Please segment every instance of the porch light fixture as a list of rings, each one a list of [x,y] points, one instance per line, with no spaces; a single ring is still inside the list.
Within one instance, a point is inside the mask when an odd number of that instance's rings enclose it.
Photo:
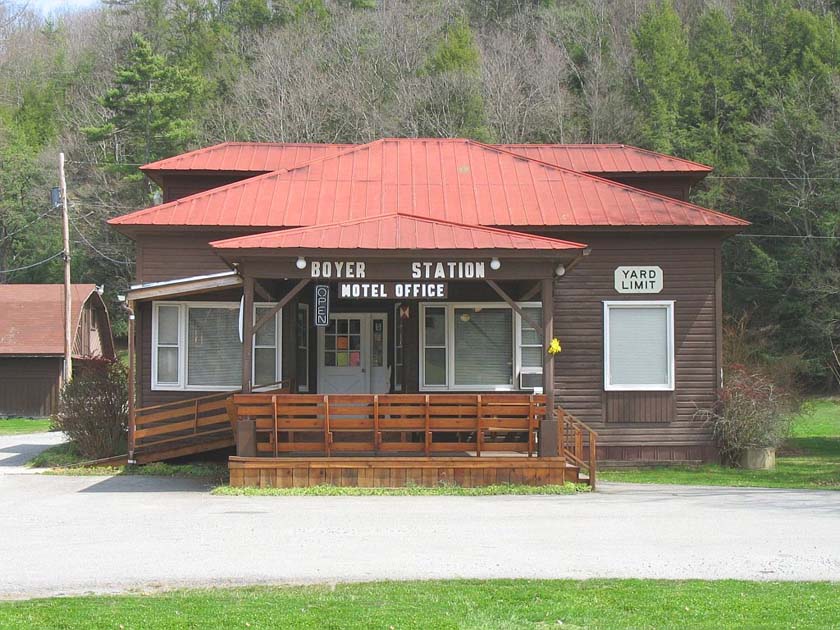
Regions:
[[[305,258],[301,256],[297,258],[296,263],[296,267],[301,270],[305,269],[307,263]]]
[[[490,268],[495,271],[496,270],[500,269],[501,265],[501,263],[499,259],[495,257],[491,259],[490,264]]]
[[[556,276],[561,277],[565,275],[566,271],[565,265],[561,264],[560,264],[556,267],[555,272]]]

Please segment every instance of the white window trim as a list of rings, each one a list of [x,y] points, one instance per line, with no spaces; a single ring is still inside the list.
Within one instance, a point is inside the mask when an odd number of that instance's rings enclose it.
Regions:
[[[275,328],[275,382],[282,381],[282,308],[281,311],[275,314],[274,320]],[[255,385],[255,391],[266,391],[266,388],[270,389],[274,384],[256,385],[256,353],[257,345],[256,340],[257,336],[255,333],[252,338],[252,351],[251,380]],[[262,302],[253,304],[253,314],[254,322],[258,321],[257,312],[257,308],[268,308],[273,307],[276,303],[267,303]],[[259,346],[262,348],[271,348],[271,346]]]
[[[612,300],[603,302],[603,320],[604,334],[603,338],[604,384],[605,391],[675,391],[675,353],[674,330],[674,319],[675,301],[670,301]],[[612,384],[610,372],[610,351],[609,324],[610,310],[614,308],[664,308],[667,312],[667,336],[668,366],[669,382],[665,384]]]
[[[210,386],[188,385],[186,381],[188,371],[187,332],[188,311],[189,307],[202,308],[221,308],[228,309],[239,308],[240,302],[200,301],[153,301],[152,309],[151,391],[194,391],[201,392],[206,391],[213,392],[236,391],[241,389],[241,385],[237,387],[227,386]],[[178,383],[158,383],[158,311],[161,306],[171,306],[178,307],[178,348],[179,352]],[[282,379],[282,310],[275,315],[276,337],[276,370],[278,377],[278,381]],[[275,303],[254,303],[253,316],[256,317],[256,309],[275,306]],[[252,360],[251,373],[253,382],[254,376],[254,347],[256,339],[252,340]]]
[[[393,344],[394,360],[393,381],[392,385],[395,391],[402,392],[405,385],[401,382],[404,375],[402,367],[405,361],[405,339],[399,335],[400,329],[403,325],[400,313],[401,302],[394,305],[393,318]],[[399,338],[400,344],[400,356],[403,363],[397,363],[397,342]]]
[[[521,359],[521,316],[505,302],[427,302],[419,304],[419,377],[420,391],[523,391],[519,386],[519,376],[522,370]],[[485,308],[506,309],[512,311],[513,341],[512,355],[513,359],[512,384],[484,385],[454,384],[455,348],[454,338],[455,334],[454,311],[460,308]],[[445,314],[445,331],[447,363],[446,368],[446,385],[425,385],[425,316],[426,308],[444,308]],[[540,302],[516,302],[520,308],[529,308],[542,307]],[[525,368],[527,372],[537,368]],[[538,373],[543,372],[539,368]]]
[[[296,350],[306,350],[306,368],[305,372],[307,381],[305,386],[302,386],[300,382],[297,383],[297,388],[299,392],[309,392],[310,370],[310,353],[311,333],[309,329],[309,305],[305,303],[298,303],[297,310],[305,312],[304,319],[307,332],[306,343],[305,347],[300,345],[300,339],[296,334]]]

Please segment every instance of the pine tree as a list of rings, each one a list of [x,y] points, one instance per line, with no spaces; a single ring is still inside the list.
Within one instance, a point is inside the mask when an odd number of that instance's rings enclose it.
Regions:
[[[108,90],[101,102],[110,114],[102,126],[85,128],[84,132],[90,141],[106,141],[112,144],[113,152],[110,157],[114,170],[128,179],[143,179],[135,165],[175,154],[183,150],[194,134],[195,126],[190,110],[200,82],[191,72],[168,64],[163,56],[155,53],[150,44],[141,34],[132,35],[132,48],[125,63],[116,69],[115,87]]]

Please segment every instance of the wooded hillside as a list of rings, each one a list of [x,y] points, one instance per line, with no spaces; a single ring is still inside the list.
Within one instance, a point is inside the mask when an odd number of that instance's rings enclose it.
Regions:
[[[49,204],[49,189],[57,184],[57,152],[67,153],[74,282],[104,282],[110,296],[125,288],[132,274],[131,245],[103,224],[105,219],[152,203],[157,191],[136,171],[139,164],[224,140],[342,142],[364,142],[385,136],[462,136],[492,142],[609,142],[633,144],[714,165],[715,172],[695,194],[697,202],[753,221],[749,234],[731,239],[726,251],[726,306],[734,319],[747,314],[752,351],[794,362],[812,388],[831,387],[832,351],[840,347],[840,6],[836,0],[429,0],[114,0],[96,9],[47,18],[0,0],[0,282],[60,282],[60,230],[58,214]]]

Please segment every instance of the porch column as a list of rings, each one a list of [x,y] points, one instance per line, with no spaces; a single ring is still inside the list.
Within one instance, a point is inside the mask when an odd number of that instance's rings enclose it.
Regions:
[[[243,279],[243,286],[244,298],[243,302],[242,369],[242,393],[251,393],[252,389],[252,359],[253,337],[254,322],[253,313],[255,283],[253,277],[245,275]]]
[[[539,456],[558,456],[558,423],[555,415],[554,392],[554,358],[547,351],[549,345],[554,336],[554,324],[553,277],[541,280],[541,293],[543,328],[543,391],[546,397],[546,405],[547,411],[545,421],[541,424],[539,436]]]

